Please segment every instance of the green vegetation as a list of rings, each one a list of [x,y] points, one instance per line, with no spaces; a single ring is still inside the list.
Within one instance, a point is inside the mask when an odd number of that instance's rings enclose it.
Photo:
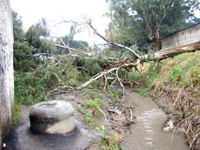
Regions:
[[[13,56],[14,63],[14,82],[15,100],[13,121],[15,125],[19,120],[18,115],[20,112],[19,108],[20,104],[31,105],[42,101],[51,100],[51,91],[58,87],[63,85],[73,87],[79,86],[81,83],[86,81],[89,77],[82,76],[81,71],[73,67],[73,58],[67,58],[61,57],[57,58],[52,56],[51,59],[47,59],[51,54],[56,52],[56,48],[53,44],[53,41],[45,37],[50,35],[50,31],[47,27],[46,19],[42,18],[40,22],[31,26],[26,33],[23,30],[22,24],[21,17],[18,17],[18,13],[12,11],[13,19],[13,23],[14,43],[13,47],[14,51],[14,58]],[[45,55],[35,56],[31,53],[33,49],[34,53],[46,53]],[[85,46],[87,46],[87,42],[83,41],[79,43],[81,43]],[[71,40],[72,44],[76,41]],[[57,62],[60,65],[56,65]]]
[[[15,101],[19,102],[21,104],[32,105],[36,103],[50,99],[51,95],[50,91],[58,87],[63,85],[68,86],[75,87],[79,85],[81,81],[85,81],[85,78],[82,76],[80,71],[73,67],[69,59],[61,58],[62,62],[59,66],[55,66],[55,62],[49,62],[39,63],[36,69],[32,69],[32,71],[30,72],[23,72],[19,74],[19,73],[15,71]],[[57,79],[56,74],[61,81],[62,79],[62,83]]]
[[[194,100],[200,100],[200,68],[200,52],[191,53],[187,53],[162,61],[156,69],[155,63],[149,62],[150,56],[155,53],[152,51],[153,45],[155,51],[160,50],[160,37],[184,27],[189,24],[185,21],[190,19],[190,23],[194,23],[198,20],[190,10],[198,7],[199,2],[195,0],[191,0],[191,2],[178,0],[149,1],[133,0],[126,1],[116,0],[117,1],[107,0],[110,7],[110,12],[106,15],[111,16],[112,20],[107,31],[107,38],[112,41],[122,44],[130,48],[140,55],[148,52],[148,57],[141,58],[142,65],[135,69],[127,67],[119,68],[117,79],[113,72],[109,74],[115,81],[126,82],[126,85],[133,85],[133,90],[140,93],[144,96],[153,95],[155,99],[166,96],[168,100],[163,108],[166,113],[174,112],[173,120],[181,120],[186,119],[197,124],[200,122],[193,120],[199,112],[198,102]],[[55,42],[49,38],[50,34],[50,29],[48,28],[46,19],[42,18],[39,22],[31,26],[26,33],[23,31],[21,18],[17,13],[13,11],[14,52],[15,106],[13,121],[16,124],[19,120],[18,115],[20,111],[19,107],[21,104],[30,105],[43,101],[51,100],[52,93],[60,92],[58,93],[66,92],[66,89],[73,89],[85,82],[92,76],[96,75],[102,70],[106,71],[112,67],[118,67],[122,63],[121,59],[132,62],[136,57],[129,51],[122,46],[120,48],[115,45],[110,45],[104,49],[95,46],[89,47],[87,41],[80,41],[72,40],[77,31],[77,25],[71,26],[69,34],[58,38]],[[79,102],[81,106],[77,109],[83,116],[82,121],[89,126],[94,131],[106,134],[106,130],[97,121],[102,117],[109,117],[109,113],[105,113],[101,110],[105,104],[100,94],[102,87],[107,76],[103,74],[104,76],[88,85],[87,89],[82,89],[83,99]],[[103,136],[97,143],[100,149],[119,149],[118,142],[115,137],[111,137]],[[108,103],[119,107],[119,93],[111,89],[104,89],[104,91],[113,101],[108,101]],[[190,140],[199,132],[195,126],[189,134],[189,144],[194,143]],[[84,54],[92,50],[98,54],[91,59]],[[78,49],[73,53],[73,57],[68,57],[71,49],[66,46]],[[39,53],[40,56],[32,55],[35,53]],[[122,137],[117,134],[117,139]],[[111,79],[107,82],[111,84]],[[51,60],[47,58],[51,56]]]
[[[120,44],[124,44],[129,47],[136,44],[142,52],[148,51],[148,47],[153,47],[154,45],[154,50],[157,51],[160,49],[160,37],[163,37],[171,33],[181,29],[189,25],[199,22],[199,19],[194,16],[193,10],[198,9],[199,1],[193,0],[188,1],[178,0],[164,0],[160,1],[156,0],[130,0],[126,1],[120,0],[107,0],[109,7],[109,11],[106,15],[110,17],[112,21],[109,25],[110,29],[107,30],[107,34],[110,35],[109,38]]]
[[[81,41],[73,40],[73,36],[75,35],[76,31],[75,32],[76,26],[71,26],[70,33],[69,35],[66,35],[62,37],[60,37],[64,43],[68,44],[70,46],[68,47],[79,49],[81,49],[79,50],[86,49],[86,47],[88,51],[91,49],[87,47],[89,46],[88,43],[85,41]],[[61,47],[57,47],[57,52],[55,53],[60,54],[69,53],[69,51],[68,50]],[[57,39],[55,43],[61,45],[62,45],[62,44],[61,40],[59,40]]]
[[[135,81],[139,81],[140,84],[139,84],[135,86],[134,86],[133,90],[136,92],[137,92],[143,96],[148,96],[151,92],[151,88],[152,84],[158,77],[158,75],[157,70],[152,69],[154,68],[154,63],[150,62],[148,63],[144,63],[143,66],[139,66],[139,69],[140,73],[134,69],[133,69],[131,73],[130,78],[131,79]]]
[[[180,82],[181,82],[183,77],[183,73],[181,69],[177,67],[173,68],[171,68],[167,74],[167,79],[168,83],[173,84],[180,84]]]
[[[95,120],[99,119],[99,116],[102,115],[101,110],[100,112],[101,107],[103,104],[101,99],[97,98],[94,99],[90,98],[92,99],[87,100],[89,99],[85,99],[83,102],[84,109],[83,107],[83,109],[79,108],[78,109],[80,113],[84,115],[84,117],[82,121],[87,124],[91,126],[93,128],[98,126],[97,121]],[[91,112],[89,113],[88,114],[88,109]],[[93,93],[92,91],[91,93]],[[92,112],[94,113],[91,113]]]
[[[99,148],[105,150],[120,150],[121,149],[118,145],[118,143],[115,138],[108,136],[103,136],[105,137],[100,137],[102,138],[98,141],[97,142]]]
[[[18,102],[16,101],[14,101],[14,105],[13,116],[13,124],[15,125],[20,121],[19,118],[20,110],[20,106]]]
[[[200,92],[200,59],[199,61],[200,55],[200,50],[193,53],[186,53],[178,55],[173,58],[169,58],[161,61],[157,68],[157,71],[151,71],[151,64],[145,63],[143,67],[140,68],[141,76],[133,70],[132,78],[139,82],[140,84],[134,88],[134,91],[138,92],[144,96],[151,95],[154,100],[161,106],[166,113],[172,113],[172,119],[177,128],[181,128],[186,135],[189,146],[194,146],[198,144],[191,141],[198,135],[200,131],[198,129],[199,121],[198,123],[200,108],[199,110]],[[188,131],[188,124],[192,125]]]
[[[82,90],[84,94],[84,100],[81,102],[83,107],[82,108],[78,108],[78,111],[83,115],[83,119],[82,121],[86,124],[90,125],[91,128],[94,129],[97,127],[100,129],[98,123],[97,125],[97,121],[102,114],[101,110],[100,112],[102,105],[103,107],[103,103],[101,98],[98,93],[99,92],[97,92],[93,90],[83,89],[85,90]]]
[[[142,87],[137,87],[133,88],[134,91],[139,93],[141,95],[146,97],[149,96],[149,95],[151,91],[152,90],[148,87],[140,86]]]

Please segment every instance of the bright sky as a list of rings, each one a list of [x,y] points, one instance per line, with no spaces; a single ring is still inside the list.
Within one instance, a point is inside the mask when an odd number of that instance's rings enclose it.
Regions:
[[[105,14],[108,10],[108,6],[107,8],[106,0],[10,0],[12,10],[17,11],[19,16],[22,16],[23,25],[26,31],[32,25],[39,22],[39,20],[43,17],[44,17],[50,22],[51,26],[55,25],[55,24],[60,22],[63,21],[63,16],[66,20],[69,19],[79,21],[83,21],[83,15],[87,15],[88,17],[92,19],[93,26],[102,34],[105,35],[105,29],[108,28],[107,24],[109,23],[110,19],[101,15]],[[98,37],[93,35],[91,30],[87,30],[83,33],[77,33],[74,38],[77,40],[83,40],[88,41],[90,45],[93,44],[93,40],[97,44],[101,43],[105,43]],[[52,30],[54,36],[63,36],[69,33],[69,25],[63,24],[63,25],[55,27]]]
[[[19,16],[22,16],[23,25],[26,31],[32,25],[36,23],[38,23],[41,18],[42,17],[46,17],[49,22],[53,25],[63,20],[62,18],[63,16],[66,20],[70,19],[78,21],[82,20],[84,18],[82,16],[86,14],[88,17],[92,19],[93,26],[102,34],[105,35],[105,29],[109,27],[107,26],[110,21],[110,19],[101,15],[105,14],[108,10],[108,6],[107,8],[106,0],[10,0],[11,6],[12,9],[17,12]],[[102,43],[104,43],[104,41],[97,36],[95,34],[95,38],[92,31],[87,30],[83,33],[77,33],[74,38],[77,40],[83,40],[87,41],[91,45],[92,45],[94,40],[96,44]],[[64,24],[56,28],[52,28],[53,35],[56,36],[63,36],[69,33],[69,25]],[[195,15],[200,18],[200,11],[196,11]]]

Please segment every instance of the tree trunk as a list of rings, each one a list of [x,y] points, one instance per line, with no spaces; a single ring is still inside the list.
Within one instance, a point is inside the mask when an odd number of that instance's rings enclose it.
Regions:
[[[14,85],[13,64],[13,32],[12,15],[10,5],[10,1],[8,0],[0,0],[0,51],[0,145],[0,150],[2,146],[2,140],[4,140],[9,135],[11,131],[13,126],[12,121],[12,113],[14,101]]]
[[[197,50],[200,50],[200,42],[195,42],[197,43],[194,43],[182,46],[177,47],[164,50],[156,52],[155,54],[151,56],[149,60],[152,61],[160,61],[164,59],[166,59],[170,57],[174,57],[173,56],[187,52],[193,52]],[[146,55],[142,57],[146,58],[149,57],[147,56],[149,55]]]
[[[155,52],[160,50],[160,40],[156,35],[154,39],[153,38],[154,46],[154,50]]]

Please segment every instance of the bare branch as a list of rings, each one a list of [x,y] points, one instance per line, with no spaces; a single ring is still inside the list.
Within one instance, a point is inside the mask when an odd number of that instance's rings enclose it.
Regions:
[[[59,82],[60,81],[61,82],[64,87],[65,87],[65,85],[61,79],[59,79],[59,78],[55,72],[52,73],[55,75]]]
[[[92,82],[107,74],[112,72],[113,71],[114,71],[123,67],[132,66],[137,66],[140,62],[139,58],[135,63],[124,64],[118,67],[112,68],[108,70],[101,72],[91,78],[89,79],[91,80],[89,80],[85,83],[77,88],[77,90],[80,90],[88,85]]]
[[[87,24],[91,27],[95,34],[102,38],[103,40],[111,44],[115,45],[119,47],[124,48],[130,51],[139,59],[140,59],[140,57],[135,51],[128,47],[117,43],[112,41],[110,41],[105,37],[98,32],[92,25],[91,23],[87,21]]]
[[[116,76],[118,80],[118,82],[119,82],[121,87],[122,87],[123,93],[122,102],[124,99],[125,95],[125,91],[124,86],[120,80],[119,75],[118,77],[118,72],[120,68],[119,67],[116,71]]]
[[[58,44],[54,44],[54,46],[61,47],[67,49],[71,52],[72,51],[79,53],[81,53],[85,55],[90,56],[90,54],[82,51],[80,50],[78,50],[74,48],[72,48],[66,45],[64,46]]]

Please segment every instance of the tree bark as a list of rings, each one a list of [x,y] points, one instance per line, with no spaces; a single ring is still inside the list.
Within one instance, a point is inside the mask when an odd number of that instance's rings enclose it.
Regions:
[[[13,30],[12,15],[10,5],[10,1],[8,0],[0,0],[0,51],[0,144],[2,144],[2,140],[4,140],[9,135],[11,131],[13,126],[12,121],[12,113],[14,102],[14,84],[13,63]],[[2,146],[3,145],[0,145],[0,150]]]
[[[156,52],[155,54],[151,56],[149,60],[152,61],[158,61],[169,58],[170,57],[172,57],[179,54],[187,52],[192,52],[198,50],[200,50],[200,42],[195,42],[197,43],[194,43],[178,47],[168,49]],[[147,55],[144,56],[147,57]]]
[[[153,38],[154,46],[154,51],[156,52],[160,50],[160,40],[156,35],[154,39]]]

